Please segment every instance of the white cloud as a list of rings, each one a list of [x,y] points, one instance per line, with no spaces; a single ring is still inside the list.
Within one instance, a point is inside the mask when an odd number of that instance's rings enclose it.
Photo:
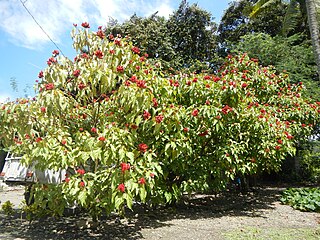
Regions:
[[[169,17],[169,15],[173,13],[174,9],[171,7],[170,2],[169,0],[163,0],[161,1],[157,0],[155,6],[156,4],[156,8],[152,3],[151,5],[149,1],[149,4],[147,6],[147,14],[145,15],[150,15],[158,11],[158,15],[160,16]],[[143,0],[142,2],[144,2]]]
[[[158,11],[158,15],[167,17],[173,12],[173,8],[171,6],[170,0],[119,0],[106,1],[104,0],[92,0],[92,4],[91,4],[90,8],[95,10],[90,18],[95,20],[95,24],[104,25],[109,21],[109,17],[122,21],[129,18],[135,13],[139,16],[148,16]]]
[[[0,21],[2,30],[8,33],[11,41],[18,45],[31,48],[38,47],[49,40],[48,38],[24,8],[20,0],[2,0],[0,3]],[[55,41],[59,42],[59,36],[64,33],[66,27],[71,27],[72,20],[76,20],[79,18],[84,18],[83,13],[79,10],[82,5],[82,0],[77,0],[65,1],[61,0],[53,1],[33,0],[29,0],[24,3],[38,23],[42,26],[46,33]],[[70,2],[74,3],[71,7]]]
[[[40,25],[53,40],[59,43],[63,34],[71,30],[73,23],[79,23],[87,21],[92,25],[105,25],[110,17],[122,21],[129,18],[134,12],[141,16],[147,16],[159,10],[158,14],[166,17],[174,11],[170,4],[170,0],[107,0],[41,0],[23,0],[26,6]],[[29,48],[37,48],[50,40],[47,37],[24,8],[20,0],[0,0],[0,28],[9,35],[10,41],[17,45]]]
[[[7,94],[0,94],[0,104],[3,103],[8,102],[12,97]]]

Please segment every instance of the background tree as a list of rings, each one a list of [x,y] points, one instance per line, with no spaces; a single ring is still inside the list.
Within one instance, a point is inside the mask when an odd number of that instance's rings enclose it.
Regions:
[[[113,19],[110,20],[105,31],[108,34],[112,34],[115,36],[120,35],[129,37],[135,46],[139,46],[142,52],[148,54],[150,58],[152,58],[166,62],[170,62],[175,57],[175,53],[172,48],[170,38],[168,34],[167,27],[167,20],[163,17],[158,16],[157,12],[152,15],[148,17],[139,17],[135,14],[128,20],[121,24]]]
[[[185,69],[192,66],[197,70],[203,68],[208,69],[208,64],[210,59],[214,58],[217,47],[215,31],[217,27],[212,18],[210,13],[200,8],[195,4],[189,6],[188,1],[183,0],[178,9],[170,16],[168,20],[159,16],[155,13],[149,17],[145,18],[134,15],[128,20],[121,24],[113,20],[108,26],[105,32],[108,34],[111,33],[116,36],[118,34],[131,37],[132,42],[151,57],[162,61],[165,67],[169,68],[172,67],[178,70]]]
[[[305,83],[308,89],[307,94],[311,95],[317,99],[320,95],[318,89],[317,75],[315,57],[310,54],[311,46],[310,35],[307,27],[307,15],[306,6],[303,1],[281,1],[279,0],[269,1],[244,0],[231,3],[225,14],[219,27],[219,42],[221,47],[220,54],[223,55],[230,51],[234,50],[248,52],[251,56],[259,59],[263,65],[273,64],[279,71],[286,70],[293,82],[301,81]]]
[[[310,32],[313,48],[318,70],[319,80],[320,78],[320,41],[319,26],[317,17],[316,4],[315,0],[305,0],[306,7]]]
[[[273,37],[279,34],[281,30],[281,26],[284,19],[283,15],[285,14],[286,5],[280,2],[278,3],[276,7],[267,9],[262,13],[258,15],[255,19],[250,19],[248,15],[250,12],[256,0],[244,0],[240,1],[235,1],[229,4],[229,8],[225,10],[218,28],[218,40],[220,48],[220,54],[226,55],[229,49],[233,47],[229,45],[237,44],[240,40],[240,37],[250,33],[264,33],[268,34]]]
[[[320,101],[319,84],[317,80],[317,70],[310,40],[306,40],[304,35],[296,34],[289,37],[277,36],[271,37],[270,35],[263,33],[255,33],[253,34],[248,34],[241,37],[239,43],[232,46],[233,52],[246,52],[250,56],[258,59],[263,66],[271,65],[275,66],[278,72],[285,72],[290,75],[290,79],[292,83],[303,82],[307,88],[306,95]]]
[[[170,39],[173,50],[175,51],[176,57],[175,61],[179,63],[181,67],[189,67],[197,61],[205,63],[214,58],[216,49],[216,39],[215,34],[217,25],[213,21],[210,13],[202,9],[196,4],[189,5],[187,1],[183,0],[180,4],[179,8],[169,18],[167,25],[167,34],[170,35]]]
[[[309,30],[308,34],[309,34],[311,38],[314,51],[314,55],[318,70],[318,77],[320,80],[320,57],[319,30],[319,26],[317,18],[316,3],[314,0],[290,0],[286,11],[285,20],[283,24],[282,31],[283,35],[288,35],[297,24],[297,19],[301,18],[305,24],[304,23],[304,28],[309,25]],[[258,15],[262,12],[267,8],[273,5],[280,1],[270,0],[259,0],[254,6],[250,15],[251,19],[252,18]]]
[[[265,12],[278,6],[278,4],[286,4],[286,9],[283,15],[284,18],[280,25],[281,27],[281,32],[280,32],[283,36],[287,36],[295,33],[305,31],[307,24],[307,12],[305,2],[305,0],[258,0],[253,6],[249,15],[252,20],[261,14],[265,14]]]
[[[292,0],[286,1],[288,5],[285,16],[285,20],[282,26],[282,32],[281,32],[283,36],[288,36],[297,25],[298,19],[302,19],[304,29],[309,29],[309,31],[306,31],[307,35],[311,38],[313,49],[313,53],[315,61],[317,65],[317,71],[318,75],[317,80],[320,80],[320,55],[319,32],[319,28],[316,9],[316,1],[310,0]],[[265,9],[275,5],[279,1],[271,0],[259,0],[254,6],[250,15],[251,19],[253,19],[257,16],[265,11]],[[300,159],[296,156],[295,161],[296,170],[298,170],[300,163]],[[309,81],[310,85],[315,87],[317,93],[319,84],[315,84]],[[309,26],[309,28],[306,27]]]

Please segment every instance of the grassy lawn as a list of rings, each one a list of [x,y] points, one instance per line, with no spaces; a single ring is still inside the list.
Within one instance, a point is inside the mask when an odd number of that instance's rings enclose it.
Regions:
[[[231,240],[248,239],[271,240],[298,240],[296,239],[303,240],[316,240],[320,239],[320,227],[316,229],[310,228],[270,228],[266,229],[253,227],[249,227],[238,230],[238,229],[234,231],[223,234],[225,238]]]

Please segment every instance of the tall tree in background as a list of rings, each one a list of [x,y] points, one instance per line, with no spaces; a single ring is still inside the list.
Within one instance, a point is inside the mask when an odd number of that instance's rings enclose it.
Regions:
[[[249,17],[253,20],[263,13],[264,15],[266,11],[270,12],[270,10],[275,9],[279,4],[283,4],[286,6],[285,11],[282,15],[283,15],[283,20],[280,24],[281,29],[280,34],[284,36],[295,34],[297,31],[300,32],[304,31],[308,23],[306,6],[305,4],[305,0],[258,0],[253,6],[250,13],[249,12]]]
[[[296,20],[299,15],[302,17],[309,26],[309,29],[313,47],[315,59],[317,64],[319,79],[320,77],[320,55],[319,32],[319,25],[317,20],[316,3],[317,0],[290,0],[287,9],[282,31],[285,36],[293,29],[296,24]],[[262,12],[271,5],[275,4],[282,0],[259,0],[254,6],[251,13],[250,12],[250,17],[253,18]]]
[[[107,34],[112,33],[113,35],[120,34],[124,36],[130,36],[133,43],[152,58],[156,58],[162,61],[168,68],[172,67],[181,70],[196,64],[195,69],[207,68],[208,63],[215,55],[217,46],[215,33],[217,28],[216,24],[212,21],[211,14],[194,4],[190,6],[186,0],[183,0],[180,5],[177,11],[173,12],[170,16],[168,20],[162,17],[157,16],[157,13],[145,18],[134,15],[128,20],[121,24],[114,20],[109,22],[106,32]]]
[[[215,34],[217,27],[213,21],[210,13],[200,8],[197,4],[192,4],[190,7],[186,0],[182,0],[178,9],[170,17],[167,23],[168,33],[170,36],[172,46],[177,56],[176,60],[178,60],[183,67],[188,67],[196,61],[205,62],[210,60],[214,57],[216,49],[216,38]]]
[[[296,19],[300,16],[305,21],[305,26],[309,25],[309,32],[312,42],[314,57],[317,65],[318,79],[319,81],[320,77],[320,55],[319,34],[318,23],[316,13],[316,0],[291,0],[285,2],[289,2],[288,3],[285,20],[282,27],[282,34],[287,37],[296,24]],[[254,6],[250,16],[253,17],[264,11],[265,8],[271,6],[280,0],[259,0]],[[301,160],[299,154],[297,154],[294,159],[295,172],[299,173],[301,164]],[[298,149],[301,147],[299,142]]]
[[[317,77],[317,68],[312,48],[309,32],[307,26],[307,10],[297,2],[279,1],[265,1],[266,4],[262,4],[262,1],[251,0],[233,1],[222,18],[219,28],[219,43],[221,47],[221,55],[235,50],[249,53],[251,57],[258,58],[263,65],[274,65],[278,71],[286,70],[290,75],[291,81],[295,83],[300,81],[304,82],[308,89],[307,94],[318,98],[319,94],[318,86],[320,82],[316,81]],[[290,25],[287,19],[295,19]],[[249,18],[249,12],[253,13],[252,18]]]
[[[172,48],[170,41],[170,37],[167,32],[167,28],[166,24],[167,20],[163,17],[157,16],[157,13],[155,13],[148,17],[139,17],[135,14],[128,20],[121,24],[118,23],[117,20],[111,19],[110,20],[105,31],[108,34],[112,34],[115,36],[118,34],[130,37],[134,45],[139,46],[142,52],[147,53],[149,57],[164,60],[165,62],[169,62],[173,59],[175,54]]]
[[[283,71],[290,75],[290,82],[294,84],[299,82],[303,82],[305,87],[306,87],[305,96],[310,97],[311,95],[313,99],[320,100],[319,81],[317,81],[317,67],[314,59],[311,40],[305,39],[305,35],[301,34],[295,34],[286,38],[280,35],[272,37],[269,34],[262,33],[245,34],[238,43],[232,46],[231,52],[242,53],[244,52],[253,58],[259,59],[259,63],[264,66],[273,65],[279,73]]]
[[[278,35],[281,30],[281,26],[284,19],[283,15],[285,14],[286,4],[278,2],[276,7],[271,9],[267,9],[263,12],[255,17],[254,19],[250,19],[248,16],[253,6],[258,0],[243,0],[241,1],[233,1],[225,11],[218,28],[218,40],[220,47],[220,54],[225,54],[232,45],[237,44],[240,40],[241,36],[251,33],[264,33],[269,35],[272,37]]]

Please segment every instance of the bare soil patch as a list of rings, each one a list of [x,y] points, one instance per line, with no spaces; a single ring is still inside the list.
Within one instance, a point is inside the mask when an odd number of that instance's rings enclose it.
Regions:
[[[252,192],[244,194],[232,192],[227,192],[217,195],[196,195],[180,204],[169,208],[159,207],[155,209],[147,209],[137,205],[133,212],[127,211],[127,218],[120,218],[115,215],[102,219],[98,226],[90,226],[90,219],[87,215],[80,213],[74,216],[57,219],[49,218],[29,222],[18,213],[13,216],[0,215],[0,239],[16,240],[37,239],[154,239],[185,239],[283,239],[283,235],[287,239],[320,239],[320,213],[303,212],[295,210],[288,206],[280,204],[279,197],[283,188],[275,187],[261,187]],[[0,192],[0,199],[2,202],[1,196],[4,192]]]

